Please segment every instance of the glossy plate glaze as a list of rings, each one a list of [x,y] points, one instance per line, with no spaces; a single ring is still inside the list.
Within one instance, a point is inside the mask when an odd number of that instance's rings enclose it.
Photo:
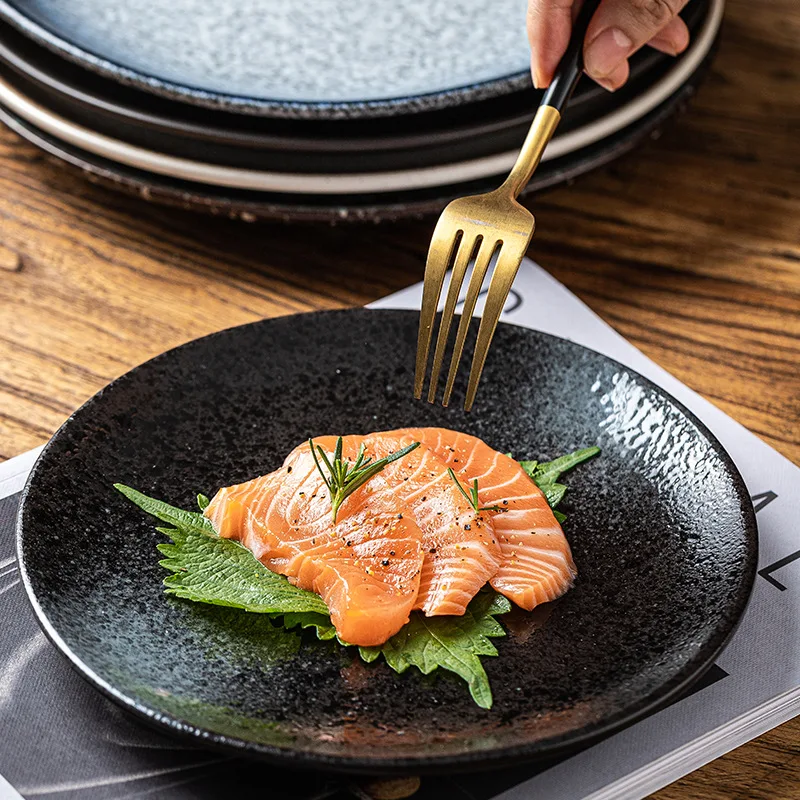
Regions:
[[[475,407],[471,414],[412,400],[411,389],[418,316],[412,312],[351,310],[286,317],[231,329],[172,350],[119,378],[75,413],[47,445],[29,478],[19,518],[18,545],[23,580],[40,622],[53,642],[91,683],[129,710],[167,731],[286,764],[356,771],[390,772],[480,768],[560,753],[631,722],[676,697],[713,662],[743,612],[754,578],[757,543],[755,516],[743,482],[723,448],[691,414],[651,383],[605,357],[564,340],[507,324],[499,327]],[[279,467],[285,453],[309,435],[376,430],[408,425],[442,425],[470,432],[517,456],[549,458],[584,445],[599,444],[603,454],[570,475],[566,527],[580,575],[568,595],[537,614],[516,613],[508,620],[509,636],[498,641],[499,657],[485,659],[495,705],[487,712],[473,704],[462,682],[446,674],[395,674],[382,663],[364,664],[345,647],[292,633],[276,633],[265,619],[165,597],[152,523],[111,488],[117,480],[187,508],[196,496]]]

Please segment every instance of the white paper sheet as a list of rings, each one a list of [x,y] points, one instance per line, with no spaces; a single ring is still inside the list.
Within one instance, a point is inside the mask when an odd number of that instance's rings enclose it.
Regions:
[[[750,606],[734,638],[716,663],[727,675],[701,691],[496,796],[496,800],[521,800],[527,798],[558,800],[641,798],[800,712],[800,469],[639,352],[558,282],[531,261],[525,261],[517,278],[503,319],[511,323],[532,327],[570,339],[606,354],[650,378],[689,407],[711,429],[729,451],[747,483],[757,509],[760,537],[759,574]],[[0,499],[20,491],[40,449],[36,449],[0,465]],[[376,303],[374,307],[419,308],[422,287],[418,285]],[[462,786],[456,776],[450,782],[463,796],[474,797],[468,781]],[[19,797],[0,775],[0,798]]]

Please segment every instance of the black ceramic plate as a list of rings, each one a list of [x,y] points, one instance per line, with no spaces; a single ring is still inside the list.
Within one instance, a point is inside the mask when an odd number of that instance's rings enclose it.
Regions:
[[[414,401],[410,394],[418,318],[413,312],[352,310],[286,317],[231,329],[172,350],[116,380],[73,415],[45,448],[28,481],[19,518],[18,541],[22,577],[42,627],[85,678],[130,711],[171,732],[287,764],[359,771],[474,769],[561,752],[635,720],[679,695],[713,662],[744,610],[755,573],[756,521],[742,478],[721,446],[690,413],[648,381],[604,356],[542,333],[501,324],[472,413]],[[188,508],[198,491],[206,492],[275,469],[287,451],[312,434],[367,431],[407,425],[443,425],[470,432],[521,457],[551,457],[591,443],[600,445],[603,454],[571,475],[566,529],[579,572],[576,586],[542,615],[518,614],[496,657],[484,659],[496,699],[489,712],[474,706],[462,682],[447,675],[394,674],[382,662],[365,665],[338,644],[282,634],[236,629],[240,613],[165,597],[153,526],[110,486],[117,480]]]
[[[503,176],[493,176],[485,179],[428,189],[374,194],[340,195],[283,194],[230,189],[174,179],[128,167],[87,152],[41,131],[0,105],[0,120],[35,145],[64,163],[78,168],[93,182],[159,203],[219,215],[238,217],[247,221],[267,220],[325,222],[335,223],[391,220],[439,212],[451,199],[497,187]],[[543,162],[526,188],[525,193],[533,193],[570,181],[623,155],[651,136],[655,136],[671,117],[687,105],[704,76],[716,49],[712,48],[702,65],[673,96],[638,121],[604,140],[558,159]]]
[[[490,14],[479,0],[397,0],[389,7],[378,0],[332,4],[324,0],[310,0],[301,6],[274,1],[254,5],[246,0],[230,0],[224,5],[185,0],[144,0],[131,9],[99,0],[0,0],[0,16],[31,38],[91,71],[136,89],[197,105],[249,114],[298,119],[359,119],[427,112],[501,96],[529,87],[529,52],[525,32],[525,0],[504,0],[494,3]]]
[[[531,110],[539,103],[539,93],[530,90],[446,110],[369,120],[289,120],[267,119],[202,108],[152,95],[107,79],[68,61],[32,41],[7,24],[0,22],[0,74],[25,94],[68,119],[96,131],[141,146],[189,158],[251,168],[307,172],[390,170],[473,158],[519,147],[530,124]],[[580,81],[558,133],[562,134],[607,114],[643,92],[674,66],[676,60],[646,47],[632,58],[631,77],[623,90],[611,95],[591,81]],[[708,14],[709,0],[694,0],[683,12],[692,34],[698,31]]]

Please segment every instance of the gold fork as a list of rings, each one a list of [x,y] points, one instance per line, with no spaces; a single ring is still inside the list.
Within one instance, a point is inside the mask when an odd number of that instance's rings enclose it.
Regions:
[[[493,255],[497,258],[488,291],[474,351],[465,402],[466,411],[472,407],[489,347],[508,294],[533,234],[535,222],[532,214],[517,202],[517,198],[532,176],[561,118],[561,111],[567,103],[581,75],[583,42],[590,19],[600,0],[587,1],[583,5],[574,24],[568,48],[557,69],[553,80],[542,99],[519,155],[507,179],[499,188],[488,193],[456,199],[445,208],[435,227],[427,259],[420,318],[414,390],[417,400],[422,395],[436,313],[447,269],[452,264],[452,274],[439,328],[428,392],[428,401],[433,403],[459,293],[469,265],[474,258],[474,266],[458,327],[442,404],[448,406],[471,318]]]

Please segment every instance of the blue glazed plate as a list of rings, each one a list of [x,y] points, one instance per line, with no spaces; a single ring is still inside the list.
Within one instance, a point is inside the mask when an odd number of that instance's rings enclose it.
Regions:
[[[303,2],[231,0],[223,4],[191,0],[143,0],[133,5],[94,0],[2,0],[0,14],[38,40],[96,70],[147,89],[199,103],[291,116],[395,113],[398,109],[423,110],[438,104],[458,104],[461,100],[511,91],[530,84],[525,23],[526,0],[499,0],[490,10],[480,0],[347,0],[335,3],[324,0]]]
[[[143,0],[133,5],[94,0],[0,0],[0,16],[31,38],[84,67],[123,84],[185,102],[233,112],[299,119],[357,119],[427,112],[502,96],[530,87],[529,54],[525,28],[525,0],[498,0],[489,7],[479,0],[351,0],[335,3],[324,0],[303,2],[231,0],[223,4],[186,0]],[[703,0],[693,0],[685,14],[687,21],[708,4]]]

